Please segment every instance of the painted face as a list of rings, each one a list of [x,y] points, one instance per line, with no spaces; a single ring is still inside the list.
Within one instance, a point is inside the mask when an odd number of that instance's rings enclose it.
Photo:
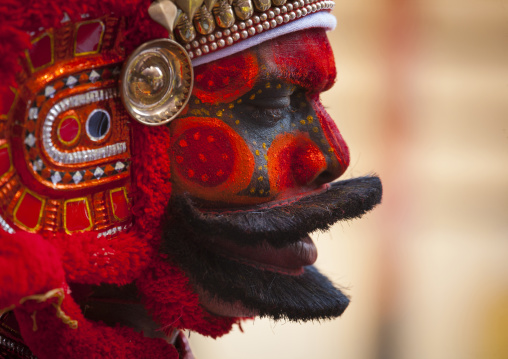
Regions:
[[[336,126],[319,101],[319,94],[332,86],[336,75],[333,55],[324,30],[315,30],[285,36],[240,53],[196,68],[194,89],[188,110],[170,125],[172,141],[171,154],[173,190],[175,194],[188,193],[203,206],[218,207],[245,206],[292,197],[316,189],[340,176],[346,169],[349,163],[348,149]]]
[[[165,229],[162,248],[188,275],[203,307],[212,313],[224,316],[251,316],[255,315],[302,320],[340,316],[347,305],[348,299],[311,265],[317,260],[317,250],[308,234],[316,230],[327,228],[336,221],[361,215],[379,201],[379,184],[377,179],[359,179],[328,184],[345,172],[349,162],[348,149],[336,126],[319,101],[319,94],[331,87],[336,77],[333,55],[324,31],[316,29],[288,34],[235,55],[196,68],[194,90],[188,107],[182,115],[171,123],[170,159],[172,170],[173,193],[168,210],[171,215]]]

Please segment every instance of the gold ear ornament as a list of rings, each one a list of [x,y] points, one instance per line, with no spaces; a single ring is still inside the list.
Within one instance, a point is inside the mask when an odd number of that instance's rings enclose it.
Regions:
[[[193,71],[190,57],[184,47],[174,40],[173,31],[175,24],[182,13],[171,0],[159,0],[152,3],[148,11],[151,18],[166,28],[169,33],[169,38],[153,40],[143,44],[132,53],[123,66],[120,84],[121,96],[126,109],[134,119],[143,124],[151,126],[157,126],[167,124],[177,117],[186,105],[191,95],[193,84]],[[196,11],[191,6],[187,11]]]

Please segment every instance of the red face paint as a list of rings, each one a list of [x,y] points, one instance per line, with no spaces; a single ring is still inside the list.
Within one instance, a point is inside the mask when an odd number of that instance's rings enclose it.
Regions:
[[[195,71],[194,94],[201,102],[214,104],[231,102],[242,96],[252,89],[258,72],[258,66],[256,58],[251,52],[247,51],[237,54],[197,67]]]
[[[238,202],[237,193],[247,186],[252,176],[254,165],[253,156],[244,140],[233,130],[223,122],[215,118],[207,118],[189,117],[180,120],[171,127],[172,132],[171,157],[173,180],[177,187],[195,196],[208,201],[229,202],[233,203]]]
[[[327,165],[325,157],[317,145],[304,133],[299,133],[295,134],[289,133],[285,133],[276,137],[271,146],[268,152],[268,170],[271,189],[275,192],[280,192],[299,187],[308,187],[316,177],[326,169]]]
[[[318,95],[316,95],[311,99],[311,103],[316,113],[327,140],[328,144],[330,144],[328,151],[333,153],[338,162],[339,167],[338,172],[339,172],[337,177],[344,173],[349,165],[350,161],[349,149],[338,129],[335,123],[323,106],[320,101]]]
[[[221,60],[196,68],[195,88],[186,113],[171,124],[173,181],[175,192],[188,193],[194,198],[212,206],[246,206],[289,197],[297,193],[304,193],[340,176],[348,166],[349,158],[347,147],[334,123],[319,103],[318,94],[333,85],[336,74],[332,52],[324,31],[320,29],[290,34]]]
[[[266,59],[268,64],[276,67],[276,71],[280,73],[280,77],[295,85],[300,86],[312,93],[319,93],[327,90],[332,87],[336,77],[336,71],[333,53],[329,42],[324,31],[315,29],[307,31],[294,33],[277,39],[271,42],[271,59]]]

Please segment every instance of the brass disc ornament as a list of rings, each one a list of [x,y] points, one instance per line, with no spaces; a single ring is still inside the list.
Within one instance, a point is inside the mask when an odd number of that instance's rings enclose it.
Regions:
[[[122,100],[126,108],[132,117],[141,123],[147,125],[156,126],[168,123],[178,116],[189,100],[192,91],[193,81],[193,71],[191,61],[185,49],[175,41],[168,39],[157,39],[143,44],[133,52],[123,67],[120,86]]]

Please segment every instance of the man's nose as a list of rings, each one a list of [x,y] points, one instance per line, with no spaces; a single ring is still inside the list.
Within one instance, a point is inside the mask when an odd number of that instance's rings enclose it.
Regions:
[[[287,133],[279,135],[272,144],[268,152],[269,174],[271,188],[277,192],[283,192],[293,188],[304,187],[316,188],[324,184],[332,181],[341,176],[344,172],[349,162],[349,154],[340,134],[333,136],[311,137],[308,133],[302,132],[295,133]]]

